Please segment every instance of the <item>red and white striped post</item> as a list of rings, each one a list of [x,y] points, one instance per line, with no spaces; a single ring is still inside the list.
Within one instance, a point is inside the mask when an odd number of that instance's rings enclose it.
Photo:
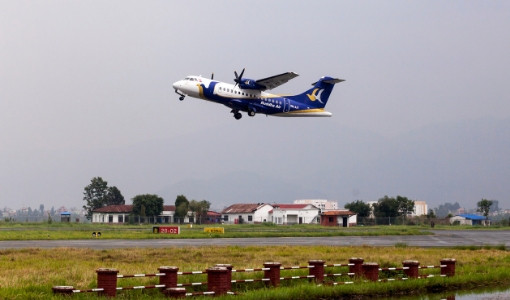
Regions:
[[[402,262],[404,268],[408,267],[407,268],[409,269],[404,269],[404,272],[408,278],[418,278],[419,276],[419,265],[420,265],[419,261],[413,260],[406,260]]]
[[[315,282],[318,283],[322,283],[324,279],[324,264],[325,264],[324,260],[309,260],[308,264],[312,267],[309,269],[309,275],[313,275],[315,278]]]
[[[102,295],[105,295],[109,297],[114,297],[116,296],[117,280],[117,275],[119,271],[116,269],[104,268],[100,268],[96,270],[97,276],[97,287],[103,289]]]
[[[281,263],[277,262],[265,262],[264,264],[264,268],[269,268],[269,270],[265,270],[264,273],[264,278],[269,278],[270,280],[270,284],[274,287],[278,287],[280,282],[280,271]]]

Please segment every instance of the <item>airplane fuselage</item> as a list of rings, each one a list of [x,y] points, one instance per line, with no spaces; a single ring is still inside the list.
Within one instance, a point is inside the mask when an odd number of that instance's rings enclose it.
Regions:
[[[300,95],[290,96],[284,96],[272,94],[258,89],[245,88],[241,88],[241,84],[233,84],[217,81],[199,76],[188,76],[184,79],[178,81],[173,84],[174,91],[181,96],[180,100],[187,96],[198,98],[222,104],[231,108],[235,118],[240,120],[241,116],[240,111],[247,112],[250,117],[256,114],[261,114],[277,116],[300,117],[330,117],[332,114],[324,109],[325,104],[332,88],[330,88],[322,102],[321,98],[321,94],[327,89],[317,84],[317,88],[310,90]],[[329,78],[322,78],[329,81]]]

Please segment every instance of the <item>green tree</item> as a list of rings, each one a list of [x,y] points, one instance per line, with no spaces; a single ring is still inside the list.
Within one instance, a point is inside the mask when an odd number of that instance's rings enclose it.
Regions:
[[[402,196],[397,195],[396,199],[395,199],[398,205],[398,211],[400,216],[402,216],[406,217],[408,214],[413,212],[414,210],[414,201]]]
[[[379,199],[377,203],[375,204],[374,205],[374,215],[377,217],[397,217],[399,214],[399,207],[398,203],[395,198],[391,198],[387,196],[382,197],[384,198]]]
[[[189,209],[189,202],[185,196],[183,195],[178,195],[175,202],[175,206],[176,208],[174,217],[177,219],[182,223],[184,218],[187,214]]]
[[[95,177],[91,179],[91,183],[84,188],[84,196],[83,200],[87,203],[82,207],[87,211],[86,215],[87,219],[91,220],[93,210],[104,206],[105,200],[107,193],[108,189],[107,182],[100,177]]]
[[[115,186],[109,187],[106,181],[105,181],[100,177],[94,177],[89,185],[85,187],[84,192],[84,198],[83,198],[86,203],[83,207],[87,212],[86,217],[90,220],[92,216],[92,212],[96,209],[106,206],[111,205],[122,205],[126,203],[119,189]]]
[[[107,192],[105,196],[105,201],[104,205],[106,206],[111,205],[124,205],[125,201],[124,197],[116,186],[111,186],[113,187],[108,187]]]
[[[209,201],[203,200],[199,202],[201,203],[200,204],[197,218],[199,218],[201,224],[202,224],[207,217],[207,214],[209,211],[211,203]]]
[[[162,214],[163,208],[164,199],[154,194],[145,194],[143,195],[137,195],[132,199],[133,203],[133,214],[141,217],[143,212],[146,216],[151,216],[155,217]]]
[[[368,217],[370,216],[371,209],[369,204],[364,202],[361,200],[357,200],[350,203],[347,203],[344,207],[357,214],[357,216],[361,218]]]
[[[477,207],[478,205],[477,211],[482,213],[485,217],[487,220],[490,211],[490,207],[491,207],[493,203],[491,200],[483,199],[482,197],[481,201],[477,202]]]
[[[205,200],[200,201],[192,200],[189,204],[188,208],[193,214],[195,218],[195,222],[200,224],[204,221],[203,220],[207,215],[207,213],[210,207],[210,202],[209,202]]]

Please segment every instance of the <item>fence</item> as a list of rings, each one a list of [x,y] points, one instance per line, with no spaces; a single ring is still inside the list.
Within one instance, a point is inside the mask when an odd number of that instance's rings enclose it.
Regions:
[[[218,264],[203,271],[179,272],[179,268],[174,266],[163,266],[158,268],[159,273],[147,274],[119,275],[117,269],[101,268],[96,270],[97,276],[97,288],[81,290],[70,286],[54,286],[52,289],[54,294],[69,294],[95,292],[108,297],[116,297],[117,291],[128,290],[153,289],[158,288],[167,296],[174,298],[199,295],[212,295],[235,294],[232,290],[232,284],[243,284],[257,282],[262,282],[269,286],[278,287],[281,281],[303,279],[314,280],[318,285],[323,283],[332,285],[353,284],[352,278],[383,282],[397,280],[406,280],[412,278],[428,278],[436,276],[454,276],[456,260],[450,258],[442,259],[439,265],[427,266],[420,266],[420,262],[413,260],[402,261],[402,267],[380,268],[378,263],[366,262],[361,258],[351,258],[348,263],[340,264],[327,264],[322,260],[309,260],[307,266],[298,266],[284,267],[278,262],[265,262],[262,268],[244,269],[235,269],[229,264]],[[118,279],[129,278],[140,278],[143,277],[159,277],[159,284],[140,286],[117,287]],[[197,282],[179,283],[179,277],[200,274],[207,275],[207,282]],[[232,273],[246,273],[249,272],[264,272],[262,278],[239,279],[232,279]],[[308,275],[288,276],[281,276],[281,271],[293,271],[308,268]],[[207,291],[197,292],[187,292],[186,287],[192,288],[196,286],[206,286]],[[440,274],[420,274],[420,269],[440,269]],[[343,273],[331,273],[331,269],[348,267],[348,271]],[[341,278],[346,276],[350,277],[350,281],[334,281],[335,278]],[[333,280],[325,281],[325,278],[333,278]]]

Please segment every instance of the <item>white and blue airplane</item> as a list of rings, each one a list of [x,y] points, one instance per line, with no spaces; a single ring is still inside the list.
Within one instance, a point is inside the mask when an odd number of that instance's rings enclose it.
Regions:
[[[296,117],[330,117],[332,113],[325,111],[325,107],[335,84],[345,80],[341,79],[324,76],[314,83],[312,88],[300,94],[289,96],[277,95],[265,92],[281,85],[298,76],[295,72],[289,72],[257,80],[243,78],[244,70],[239,75],[235,72],[234,84],[225,83],[213,80],[213,74],[210,79],[199,76],[188,76],[184,79],[173,83],[173,87],[178,95],[181,102],[187,96],[198,98],[222,104],[230,108],[236,120],[240,120],[242,116],[241,111],[245,112],[252,117],[258,114],[262,114],[275,116]]]

